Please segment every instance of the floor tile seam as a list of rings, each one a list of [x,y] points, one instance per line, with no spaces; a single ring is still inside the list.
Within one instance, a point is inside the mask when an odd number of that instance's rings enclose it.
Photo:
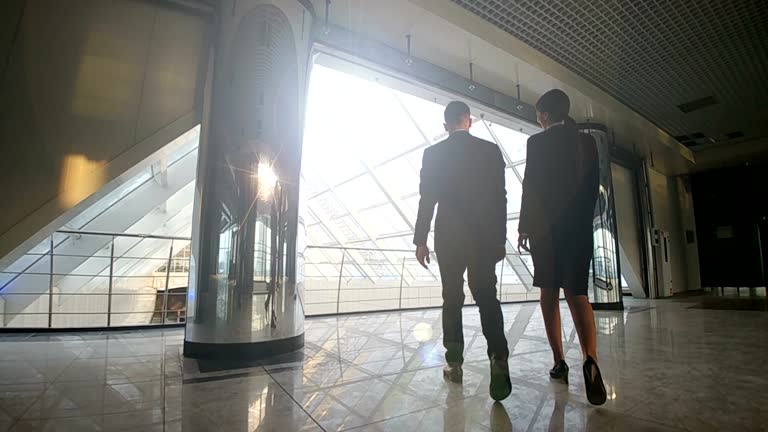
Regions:
[[[125,384],[134,382],[134,379],[138,379],[147,380],[140,382],[145,382],[158,379],[163,375],[159,373],[155,375],[143,376],[136,378],[131,378],[126,375],[125,378],[109,378],[106,373],[102,378],[97,378],[93,377],[89,378],[81,379],[58,378],[53,384],[66,384],[90,382],[97,384],[101,383],[104,384]]]
[[[394,348],[400,348],[405,347],[410,348],[407,344],[403,342],[399,342],[388,339],[375,335],[370,335],[366,336],[359,336],[364,337],[369,340],[373,339],[384,343],[386,346]],[[351,352],[357,350],[344,350],[346,351],[337,350],[337,352],[333,352],[334,355],[338,355],[342,352]],[[328,352],[332,352],[331,350],[321,345],[318,345],[319,350],[323,350]],[[374,351],[382,347],[373,347],[365,351]],[[341,346],[340,340],[335,340],[337,346]],[[419,344],[419,346],[427,344],[423,342]],[[329,341],[324,342],[326,345]]]
[[[532,390],[537,391],[545,395],[550,395],[555,396],[555,394],[551,393],[552,388],[537,384],[512,376],[510,378],[513,385],[521,386]],[[404,390],[407,389],[409,390],[408,394],[412,396],[419,396],[417,393],[413,392],[407,384],[394,382],[391,384],[395,385]],[[466,397],[460,398],[464,400],[479,397],[488,397],[480,394],[474,394]],[[513,387],[513,396],[515,393]]]
[[[178,350],[174,350],[174,357],[177,359],[179,367],[179,371],[181,372],[181,377],[183,383],[184,375],[184,360],[185,358],[183,354],[183,351],[180,347]],[[168,371],[164,369],[162,374],[166,374]]]
[[[324,386],[322,385],[316,385],[311,388],[318,390],[326,390],[335,388],[364,381],[369,381],[374,379],[378,379],[389,376],[412,372],[423,369],[428,369],[436,366],[426,367],[417,369],[413,369],[399,372],[394,372],[383,374],[375,374],[369,373],[365,375],[365,377],[353,379],[348,381]],[[289,372],[293,370],[275,372],[274,370],[270,370],[269,373],[277,373]],[[355,366],[368,372],[370,371],[359,366],[355,365]],[[301,389],[306,389],[311,387],[304,387]],[[303,370],[298,368],[294,371]]]
[[[88,360],[111,359],[117,359],[151,357],[155,357],[159,359],[161,355],[159,354],[145,354],[123,355],[108,355],[100,356],[85,357],[81,355],[75,360]]]
[[[375,348],[364,350],[354,350],[342,351],[334,353],[327,349],[323,348],[322,350],[332,355],[333,357],[343,359],[345,354],[350,354],[352,353],[359,354],[379,351],[379,349]],[[408,351],[408,354],[413,354],[417,352],[419,348],[412,348],[405,345],[401,346]],[[402,349],[399,345],[397,349]]]
[[[358,368],[360,368],[360,366],[355,363],[351,360],[348,360],[344,358],[340,355],[329,351],[324,348],[320,348],[326,351],[331,354],[335,361],[341,364],[345,364],[348,366],[354,366]],[[415,353],[410,353],[412,354],[416,353],[414,352]]]
[[[70,416],[66,417],[52,417],[42,418],[26,419],[22,421],[50,421],[66,419],[77,419],[81,418],[94,419],[99,419],[101,426],[104,422],[107,417],[123,415],[147,410],[137,410],[135,411],[118,412],[110,413],[103,413],[91,415]],[[154,422],[149,425],[140,425],[143,426],[149,426],[160,423],[165,423],[161,420],[160,422]]]
[[[480,363],[485,363],[489,361],[488,359],[481,359],[479,360],[473,360],[465,361],[463,367],[472,369],[473,371],[478,368]],[[513,359],[517,357],[521,357],[533,354],[548,353],[551,351],[548,348],[543,350],[531,351],[530,352],[514,353],[507,359]],[[510,368],[516,363],[510,361]],[[430,366],[433,367],[440,367],[438,366]]]
[[[316,384],[312,386],[307,386],[296,389],[301,390],[324,391],[331,390],[345,386],[353,384],[357,384],[362,382],[375,380],[379,378],[378,376],[370,376],[362,378],[355,379],[325,386]]]
[[[430,369],[443,367],[441,366],[443,365],[435,365],[431,366],[428,366],[418,367],[414,369],[400,370],[402,371],[382,374],[376,376],[381,378],[394,376],[395,375],[402,375],[415,372],[418,372]]]
[[[154,399],[126,399],[119,395],[120,400],[115,400],[108,403],[105,399],[107,395],[102,392],[98,393],[95,393],[100,395],[101,399],[93,403],[89,403],[75,408],[56,408],[53,410],[64,411],[68,411],[80,409],[87,409],[92,406],[97,405],[101,406],[102,409],[115,409],[120,408],[120,412],[127,411],[137,411],[154,409],[160,404],[166,402],[162,397]],[[141,406],[138,408],[123,409],[120,407],[125,407],[127,406]],[[59,401],[63,398],[68,396],[60,396],[53,400]],[[172,401],[177,398],[171,398]]]
[[[305,409],[303,405],[298,402],[291,393],[286,390],[284,386],[273,377],[268,370],[264,369],[270,378],[296,405],[314,422],[321,431],[327,432],[325,428]]]
[[[92,417],[101,417],[133,413],[137,413],[154,409],[152,408],[146,408],[142,409],[116,410],[103,411],[103,410],[97,413],[89,414],[80,414],[74,413],[77,409],[61,409],[55,412],[59,413],[52,416],[30,417],[25,418],[21,417],[17,420],[22,421],[42,421],[64,419]]]
[[[417,366],[417,367],[409,369],[402,369],[399,371],[390,372],[379,375],[383,377],[387,376],[398,375],[421,371],[441,367],[445,365],[441,362],[440,364],[426,365]],[[412,361],[419,360],[419,358],[412,357],[409,361],[404,367],[408,367],[408,363]]]
[[[419,396],[409,391],[407,393],[405,390],[399,383],[393,382],[387,389],[385,396],[380,399],[377,404],[375,408],[372,410],[371,415],[376,412],[383,402],[384,400],[392,389],[393,385],[397,389],[399,389],[403,393],[412,397],[419,398]],[[433,408],[440,405],[440,404],[430,400],[430,403],[436,403],[436,404],[427,408]],[[419,412],[423,410],[416,410],[410,413]],[[366,419],[366,420],[370,420],[370,415]]]
[[[371,422],[363,425],[357,426],[351,428],[343,429],[339,430],[339,432],[353,432],[357,429],[369,426],[375,425],[395,419],[423,412],[428,411],[432,409],[441,407],[441,404],[438,404],[431,406],[409,412],[400,414],[384,419]]]
[[[28,405],[14,421],[9,430],[12,430],[19,421],[24,418],[34,405],[43,398],[43,395],[45,395],[62,374],[67,370],[76,359],[76,357],[70,361],[53,380],[43,382],[44,387],[42,392]]]
[[[80,384],[91,383],[90,387],[91,386],[108,387],[130,385],[134,384],[141,385],[139,384],[158,383],[157,377],[152,378],[147,378],[146,380],[138,381],[131,380],[124,382],[112,382],[97,380],[99,381],[89,380],[65,381],[58,381],[51,384],[58,385],[67,385],[70,387],[87,387],[84,385],[72,386],[75,384]]]
[[[403,370],[402,367],[399,371],[380,372],[382,371],[376,372],[370,368],[376,366],[381,366],[380,371],[384,367],[391,363],[394,359],[380,361],[364,363],[360,364],[356,364],[359,368],[363,369],[371,373],[375,376],[388,376],[392,374],[406,373],[415,369],[409,369]],[[407,364],[407,362],[404,363]]]
[[[375,380],[380,381],[391,386],[395,386],[401,390],[405,389],[397,383],[379,379],[382,377],[376,376],[371,376],[371,377],[350,381],[329,386],[325,386],[305,387],[297,390],[316,392],[321,392],[326,394],[333,399],[340,405],[347,409],[354,414],[362,418],[363,416],[357,413],[356,410],[348,405],[329,393],[331,391],[348,385],[357,384],[367,381],[371,381]],[[409,396],[419,396],[412,392],[408,392]]]
[[[342,400],[336,396],[328,392],[324,391],[314,392],[317,393],[322,393],[324,399],[327,398],[332,400],[332,406],[339,406],[343,408],[356,417],[365,420],[364,415],[359,413],[357,409]],[[319,424],[319,421],[315,420],[313,416],[309,412],[304,409],[305,412],[312,417],[313,421]],[[291,396],[291,397],[295,402],[303,407],[304,406],[300,404]]]
[[[547,400],[547,398],[545,397],[538,402],[536,409],[526,430],[528,432],[532,432],[537,420],[539,417],[543,408],[543,407]]]
[[[198,367],[197,371],[190,371],[184,374],[187,378],[208,377],[219,376],[225,376],[229,374],[252,372],[255,372],[266,368],[266,365],[250,365],[242,367],[234,366],[227,368],[226,366],[219,369],[207,369],[201,370],[198,363]],[[164,374],[169,373],[175,373],[172,371],[164,371]]]
[[[370,336],[376,337],[377,340],[382,340],[387,342],[398,343],[387,339],[380,337],[374,333],[367,332],[361,336],[366,337],[372,337]],[[440,324],[441,318],[438,316],[433,319],[431,323],[433,327]],[[356,334],[360,334],[362,331],[358,330],[351,326],[348,330]],[[424,322],[423,318],[422,320],[412,320],[417,321]],[[403,346],[403,341],[399,343]],[[402,318],[401,314],[398,315]],[[470,325],[469,328],[473,328]]]
[[[250,370],[246,372],[208,376],[199,376],[187,378],[182,377],[182,385],[186,385],[222,381],[233,379],[254,377],[267,376],[274,380],[269,372],[264,367],[258,367],[259,370]]]

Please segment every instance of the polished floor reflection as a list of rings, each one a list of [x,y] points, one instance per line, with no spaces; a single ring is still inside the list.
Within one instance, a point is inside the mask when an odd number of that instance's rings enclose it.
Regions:
[[[572,367],[570,385],[550,382],[547,373],[552,361],[536,303],[504,305],[514,393],[501,404],[494,404],[488,395],[488,366],[476,308],[465,308],[466,364],[462,386],[442,380],[443,349],[440,342],[440,311],[430,310],[311,319],[306,322],[307,345],[302,356],[282,359],[271,365],[202,363],[181,357],[182,330],[94,334],[24,335],[0,335],[0,431],[356,431],[537,431],[541,430],[648,431],[768,430],[768,376],[763,363],[768,356],[768,314],[763,312],[698,309],[695,298],[676,301],[629,301],[625,312],[597,312],[602,371],[609,391],[609,401],[601,408],[588,406],[580,372],[580,354],[573,326],[562,304],[568,362]]]

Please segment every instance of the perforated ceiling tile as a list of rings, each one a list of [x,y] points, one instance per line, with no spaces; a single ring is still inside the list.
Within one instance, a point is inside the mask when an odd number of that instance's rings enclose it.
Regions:
[[[716,139],[726,139],[729,132],[740,128],[750,138],[768,135],[765,110],[768,94],[768,1],[762,0],[612,0],[452,0],[457,4],[506,31],[606,91],[674,136],[700,131]],[[707,97],[713,97],[719,103],[686,114],[680,111],[679,105]]]

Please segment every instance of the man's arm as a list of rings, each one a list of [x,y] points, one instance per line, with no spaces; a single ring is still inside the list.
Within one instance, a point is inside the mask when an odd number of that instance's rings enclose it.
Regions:
[[[506,245],[507,227],[506,221],[507,219],[507,193],[505,185],[505,173],[506,163],[498,146],[494,146],[494,158],[492,166],[493,171],[494,191],[495,195],[493,200],[496,204],[494,219],[495,234],[495,238],[499,240],[499,245]]]
[[[425,246],[426,244],[437,200],[437,188],[435,176],[435,170],[432,152],[429,148],[424,151],[420,176],[420,198],[413,243],[418,246]]]

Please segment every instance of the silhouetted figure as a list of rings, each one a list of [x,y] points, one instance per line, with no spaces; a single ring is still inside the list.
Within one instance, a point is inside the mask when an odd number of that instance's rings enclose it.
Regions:
[[[536,107],[538,121],[545,130],[528,138],[521,213],[520,214],[518,247],[530,251],[534,265],[534,285],[541,289],[541,306],[549,342],[552,349],[555,364],[550,372],[551,378],[568,380],[568,367],[564,360],[559,303],[559,289],[563,288],[579,338],[585,362],[583,367],[588,399],[592,404],[599,405],[605,402],[606,394],[596,359],[596,331],[593,312],[587,296],[590,264],[593,253],[593,224],[594,210],[599,191],[599,169],[596,143],[591,136],[579,132],[573,120],[568,116],[570,101],[566,93],[556,89],[545,93],[538,101]]]
[[[435,246],[443,287],[443,334],[447,365],[444,370],[445,377],[455,382],[461,382],[464,344],[462,322],[462,308],[464,304],[463,275],[467,270],[469,288],[480,311],[482,329],[488,345],[488,355],[491,361],[491,377],[490,394],[496,400],[505,399],[511,391],[507,359],[509,354],[503,326],[503,315],[496,294],[495,264],[505,257],[506,219],[505,161],[497,145],[470,135],[468,131],[472,123],[469,108],[464,102],[453,101],[445,109],[445,127],[450,137],[424,150],[422,163],[419,207],[414,239],[418,261],[426,268],[429,261],[429,250],[426,245],[435,206],[438,206],[435,224]]]

